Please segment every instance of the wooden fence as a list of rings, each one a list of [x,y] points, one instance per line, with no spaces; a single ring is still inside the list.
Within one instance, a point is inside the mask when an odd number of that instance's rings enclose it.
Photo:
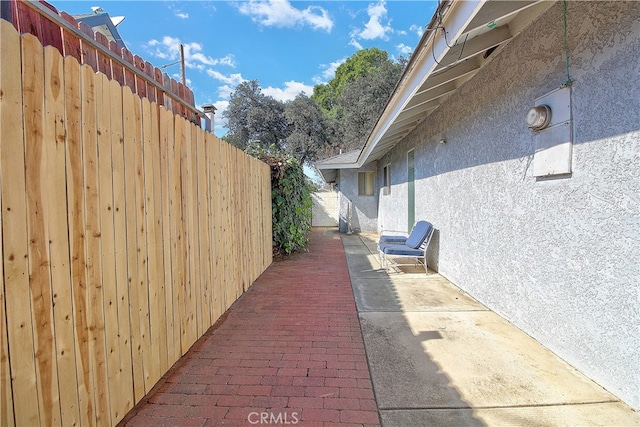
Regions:
[[[68,56],[63,58],[55,47],[45,47],[31,34],[20,36],[11,24],[0,19],[0,217],[2,237],[0,279],[0,425],[115,425],[272,262],[270,168],[145,98],[133,95],[130,89]]]
[[[54,6],[42,0],[3,0],[0,4],[0,17],[12,23],[21,34],[29,33],[37,37],[44,46],[54,46],[63,56],[73,56],[82,64],[88,64],[97,72],[104,73],[109,78],[129,87],[133,93],[165,107],[166,109],[195,123],[199,123],[201,114],[195,107],[193,92],[186,86],[171,78],[149,62],[121,47],[100,33],[95,32],[86,24],[77,22],[73,17],[65,12],[58,12]]]

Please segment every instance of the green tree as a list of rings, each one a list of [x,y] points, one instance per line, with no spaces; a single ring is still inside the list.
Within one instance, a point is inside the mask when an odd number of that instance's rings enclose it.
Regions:
[[[338,112],[336,109],[336,102],[345,87],[357,79],[361,77],[365,76],[378,68],[383,64],[389,61],[388,56],[386,52],[377,48],[370,48],[360,50],[350,57],[336,69],[334,77],[328,83],[314,86],[314,94],[310,97],[319,105],[324,113],[331,117],[335,117]]]
[[[333,136],[334,140],[332,145],[337,146],[346,151],[357,149],[362,147],[371,132],[384,108],[399,78],[403,68],[402,63],[394,63],[390,61],[385,61],[378,67],[355,79],[344,87],[336,100],[336,108],[339,112],[334,119],[337,131]]]
[[[336,155],[340,150],[347,151],[357,149],[362,147],[383,110],[406,64],[406,59],[401,57],[397,62],[388,59],[387,53],[376,48],[371,48],[358,51],[337,68],[334,78],[325,84],[315,86],[312,99],[320,105],[326,120],[325,126],[328,137],[324,149],[320,151],[326,156]]]
[[[289,129],[284,117],[284,104],[269,96],[263,94],[257,80],[241,82],[231,95],[228,108],[223,112],[222,117],[227,119],[228,132],[225,139],[232,144],[244,150],[251,144],[256,144],[266,147],[274,146],[280,148],[289,133]]]
[[[329,131],[326,124],[320,107],[308,97],[303,94],[299,94],[293,101],[286,103],[284,112],[285,118],[290,130],[290,134],[285,141],[284,147],[286,152],[297,159],[302,164],[309,163],[315,160],[319,153],[322,153],[325,147],[328,143],[329,135]]]

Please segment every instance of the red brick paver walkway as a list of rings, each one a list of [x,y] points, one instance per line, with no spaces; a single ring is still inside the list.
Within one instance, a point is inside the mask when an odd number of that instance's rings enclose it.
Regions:
[[[172,369],[146,398],[124,420],[126,426],[218,426],[227,425],[370,426],[379,425],[379,417],[373,391],[343,247],[339,235],[313,231],[308,253],[298,254],[284,261],[274,263],[230,309],[226,318],[206,333]]]

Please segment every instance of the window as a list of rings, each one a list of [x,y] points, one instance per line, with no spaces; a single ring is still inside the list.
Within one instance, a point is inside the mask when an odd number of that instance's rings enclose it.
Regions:
[[[390,169],[390,165],[388,165],[383,168],[383,194],[387,195],[392,193],[391,192],[391,182]]]
[[[372,196],[374,193],[374,172],[358,172],[358,194],[361,196]]]

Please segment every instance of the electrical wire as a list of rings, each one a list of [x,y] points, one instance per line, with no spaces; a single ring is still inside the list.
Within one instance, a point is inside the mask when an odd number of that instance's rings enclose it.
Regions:
[[[567,79],[563,86],[570,86],[572,83],[570,75],[569,53],[568,48],[568,37],[567,14],[567,4],[566,0],[563,0],[562,5],[563,3],[563,12],[564,34],[564,47],[565,59],[566,71]]]
[[[457,45],[457,43],[452,45],[449,44],[447,36],[445,27],[438,25],[434,30],[442,29],[444,37],[445,43],[450,50]],[[464,51],[469,34],[467,32],[458,57],[451,65],[457,63],[461,58]],[[431,48],[433,60],[440,66],[443,65],[435,59],[434,44],[433,42]]]

